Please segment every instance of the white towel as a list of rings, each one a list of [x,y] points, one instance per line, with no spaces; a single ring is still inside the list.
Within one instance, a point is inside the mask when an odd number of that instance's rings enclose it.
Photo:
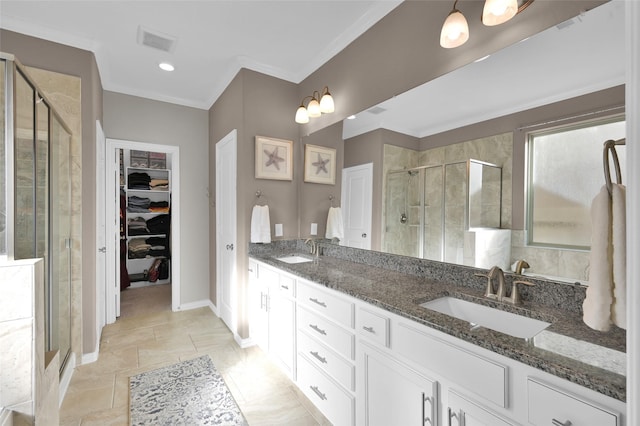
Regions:
[[[615,325],[626,330],[626,210],[626,188],[620,184],[612,184],[612,218],[613,274],[613,303],[611,309],[611,319]]]
[[[607,188],[603,186],[592,202],[591,210],[592,230],[592,235],[590,259],[589,285],[586,291],[586,297],[583,303],[583,321],[590,327],[596,330],[605,331],[609,330],[611,319],[611,305],[613,301],[613,283],[611,233],[611,201]]]
[[[325,237],[329,239],[335,238],[339,240],[344,240],[344,228],[342,214],[340,207],[331,207],[328,213],[326,231]]]
[[[263,206],[255,205],[253,208],[251,222],[251,243],[270,243],[271,241],[270,219],[268,206]]]

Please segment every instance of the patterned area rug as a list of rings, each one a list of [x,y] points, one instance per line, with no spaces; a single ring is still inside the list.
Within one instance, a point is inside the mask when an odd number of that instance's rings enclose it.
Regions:
[[[247,423],[223,380],[208,355],[130,377],[130,425],[136,426],[141,425],[247,425]]]

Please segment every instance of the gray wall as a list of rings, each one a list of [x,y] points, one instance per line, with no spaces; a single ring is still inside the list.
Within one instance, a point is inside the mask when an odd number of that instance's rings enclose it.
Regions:
[[[274,224],[283,223],[284,239],[297,238],[298,230],[297,186],[301,175],[300,163],[294,160],[294,177],[292,181],[282,181],[255,179],[255,136],[257,135],[293,141],[293,158],[298,158],[301,148],[298,139],[298,127],[293,118],[296,106],[299,102],[295,84],[252,71],[242,69],[209,111],[210,128],[209,141],[209,156],[211,167],[209,175],[209,185],[215,195],[215,144],[232,130],[238,130],[237,228],[238,326],[236,332],[243,338],[249,337],[248,320],[245,301],[247,294],[248,245],[250,238],[250,222],[252,210],[257,201],[255,194],[257,190],[261,190],[270,208],[272,239],[279,239],[274,236]],[[212,249],[212,259],[215,259],[215,209],[211,208],[211,228],[209,244]],[[211,270],[210,292],[213,299],[216,292],[216,274],[214,265]]]
[[[583,10],[588,10],[606,1],[558,0],[554,1],[537,1],[520,16],[496,28],[483,26],[480,19],[483,2],[469,1],[459,4],[469,22],[471,37],[465,45],[455,49],[442,49],[438,42],[443,20],[451,10],[452,2],[442,1],[405,1],[399,6],[325,64],[300,83],[298,92],[300,99],[328,85],[336,102],[336,112],[313,120],[308,124],[301,126],[302,134],[308,134],[365,110],[374,105],[512,44],[577,15]]]
[[[96,152],[95,148],[96,134],[96,120],[102,121],[102,85],[93,53],[5,30],[0,30],[0,50],[15,55],[23,65],[80,77],[81,81],[82,149],[82,164],[72,164],[73,171],[82,174],[82,188],[76,188],[82,192],[81,235],[73,235],[74,244],[79,244],[85,253],[95,253],[96,246],[95,177]],[[82,314],[75,316],[72,329],[82,331],[72,333],[72,350],[77,353],[90,353],[95,351],[96,335],[95,308],[96,304],[95,283],[95,256],[83,254],[81,264],[73,264],[73,277],[81,276],[81,283],[77,292],[82,297]]]
[[[180,242],[181,263],[180,268],[181,304],[185,304],[209,300],[209,244],[207,236],[209,232],[208,201],[207,193],[209,164],[207,156],[208,126],[207,111],[105,91],[104,96],[104,131],[107,138],[176,146],[180,148]]]

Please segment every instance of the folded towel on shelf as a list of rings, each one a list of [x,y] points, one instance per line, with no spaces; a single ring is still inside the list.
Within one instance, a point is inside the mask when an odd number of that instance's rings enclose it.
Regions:
[[[270,221],[269,212],[269,208],[266,204],[265,206],[255,205],[253,208],[251,220],[251,243],[270,243],[271,241]]]
[[[625,189],[623,185],[613,184],[611,195],[604,185],[593,201],[591,208],[592,230],[592,236],[590,260],[589,285],[586,291],[586,297],[583,303],[583,321],[590,327],[599,331],[608,331],[612,323],[626,330],[626,244]]]
[[[344,228],[342,214],[340,207],[331,207],[328,213],[326,231],[325,237],[329,239],[335,238],[339,240],[344,240]]]

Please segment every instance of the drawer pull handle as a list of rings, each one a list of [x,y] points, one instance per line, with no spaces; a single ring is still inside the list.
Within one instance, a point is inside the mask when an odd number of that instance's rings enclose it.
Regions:
[[[572,422],[568,420],[566,422],[562,422],[554,418],[552,421],[553,426],[572,426]]]
[[[309,327],[315,331],[323,335],[325,335],[327,334],[325,330],[320,329],[317,325],[310,324]]]
[[[362,328],[366,331],[370,333],[375,334],[375,331],[373,327],[371,326],[363,326]]]
[[[289,287],[285,285],[281,285],[281,289],[282,288],[286,290],[290,289],[289,288]]]
[[[320,391],[317,386],[310,386],[311,390],[321,399],[323,400],[327,400],[327,399],[326,395],[321,392]]]
[[[322,302],[315,298],[309,298],[310,301],[316,304],[325,308],[327,307],[326,303]]]
[[[310,351],[310,354],[320,361],[321,362],[325,364],[327,363],[326,358],[320,356],[318,352]]]

